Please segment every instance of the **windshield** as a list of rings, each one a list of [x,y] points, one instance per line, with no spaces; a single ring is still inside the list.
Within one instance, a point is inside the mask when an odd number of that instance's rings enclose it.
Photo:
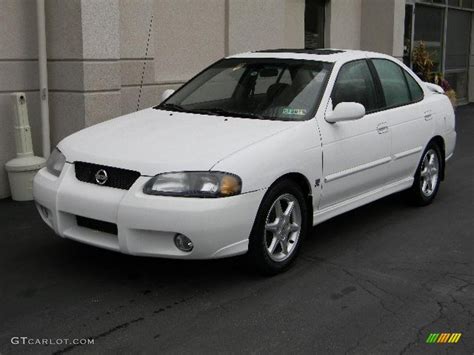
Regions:
[[[318,105],[332,67],[331,63],[301,60],[279,59],[232,58],[221,60],[202,72],[186,84],[167,100],[156,108],[166,110],[248,118],[287,120],[305,120],[313,117]]]

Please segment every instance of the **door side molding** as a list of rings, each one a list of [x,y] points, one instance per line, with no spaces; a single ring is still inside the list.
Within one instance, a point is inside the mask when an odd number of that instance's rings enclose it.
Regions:
[[[395,160],[406,157],[410,155],[416,154],[416,153],[420,152],[423,148],[424,147],[420,146],[409,150],[397,153],[393,155],[393,159]]]
[[[360,172],[377,166],[388,163],[393,159],[390,157],[385,157],[381,159],[380,159],[364,164],[348,169],[335,173],[329,175],[325,177],[324,181],[329,182]]]

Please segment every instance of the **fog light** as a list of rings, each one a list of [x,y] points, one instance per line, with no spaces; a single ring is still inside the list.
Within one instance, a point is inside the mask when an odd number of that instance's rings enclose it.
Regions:
[[[37,206],[40,213],[44,219],[49,220],[50,220],[50,216],[51,214],[49,209],[42,205],[38,203],[37,202]]]
[[[53,228],[52,214],[51,210],[42,205],[38,203],[36,203],[37,208],[41,217],[43,218],[44,222],[52,228]]]
[[[177,248],[181,250],[181,251],[188,252],[192,251],[193,247],[193,243],[192,242],[189,238],[184,235],[180,234],[176,234],[175,238],[174,236],[174,241]]]
[[[41,205],[39,205],[40,209],[42,213],[45,218],[45,219],[49,219],[49,210],[45,207]]]

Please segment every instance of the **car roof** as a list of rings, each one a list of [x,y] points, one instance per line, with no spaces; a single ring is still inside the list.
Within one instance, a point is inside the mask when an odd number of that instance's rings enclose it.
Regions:
[[[227,58],[269,58],[290,59],[313,60],[333,63],[338,62],[345,62],[357,59],[361,59],[369,57],[372,58],[394,58],[387,55],[379,53],[359,50],[323,48],[324,49],[271,49],[242,53],[230,56]]]

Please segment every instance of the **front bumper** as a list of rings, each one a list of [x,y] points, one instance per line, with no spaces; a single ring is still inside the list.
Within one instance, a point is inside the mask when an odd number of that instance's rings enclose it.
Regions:
[[[233,197],[210,199],[151,196],[143,194],[142,189],[150,177],[140,177],[129,190],[124,190],[101,186],[76,180],[73,164],[66,164],[59,179],[52,175],[45,169],[39,171],[33,182],[33,193],[40,214],[44,221],[60,236],[99,247],[134,255],[190,259],[205,259],[226,257],[245,253],[248,248],[248,238],[261,201],[265,192],[264,190],[244,194]],[[77,225],[76,215],[117,225],[117,235]],[[188,253],[179,250],[174,243],[174,236],[178,233],[184,234],[193,241],[194,249]]]

